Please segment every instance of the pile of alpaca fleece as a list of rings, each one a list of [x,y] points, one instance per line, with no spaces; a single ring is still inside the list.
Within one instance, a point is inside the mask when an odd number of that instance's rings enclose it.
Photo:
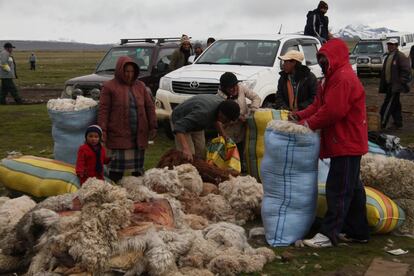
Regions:
[[[94,100],[93,99],[82,96],[77,96],[76,100],[70,99],[64,99],[60,98],[56,99],[52,99],[47,102],[47,107],[49,110],[62,111],[77,111],[91,108],[92,107],[97,106],[98,103]]]
[[[379,155],[371,154],[365,154],[361,160],[361,179],[364,184],[375,188],[382,192],[393,200],[399,206],[405,211],[406,217],[405,223],[399,228],[400,232],[412,235],[414,235],[414,162],[412,161]]]

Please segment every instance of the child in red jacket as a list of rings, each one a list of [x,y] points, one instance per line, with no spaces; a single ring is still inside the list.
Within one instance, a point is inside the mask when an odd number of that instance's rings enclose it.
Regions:
[[[102,138],[102,129],[97,125],[92,125],[87,128],[85,135],[85,143],[79,147],[77,158],[76,167],[76,173],[80,180],[81,185],[90,177],[95,177],[98,179],[104,179],[104,173],[103,164],[109,164],[110,159],[106,157],[106,153],[104,148],[101,144]]]

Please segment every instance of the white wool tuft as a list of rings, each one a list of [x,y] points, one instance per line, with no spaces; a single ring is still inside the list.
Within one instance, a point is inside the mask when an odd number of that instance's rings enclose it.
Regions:
[[[206,218],[211,221],[216,222],[222,221],[235,222],[235,216],[230,204],[226,200],[222,195],[209,194],[206,196],[200,198],[200,204],[203,209],[202,209],[201,213],[197,213],[197,214]]]
[[[192,165],[187,163],[188,164],[184,164],[174,167],[174,170],[177,171],[179,180],[183,184],[184,188],[198,195],[200,195],[203,190],[203,182],[201,177],[197,169]]]
[[[151,199],[156,198],[162,198],[162,195],[160,195],[155,192],[154,192],[147,187],[143,185],[144,177],[140,177],[129,176],[125,177],[124,177],[119,181],[119,185],[126,189],[128,198],[134,201],[135,202],[147,202]]]
[[[184,186],[179,180],[177,171],[173,170],[168,170],[168,168],[158,169],[159,168],[154,168],[145,172],[143,182],[145,186],[156,192],[161,194],[166,193],[170,194],[171,196],[176,197],[180,195],[184,190]]]
[[[258,183],[256,179],[250,176],[238,176],[237,178],[231,177],[230,176],[230,180],[223,182],[219,184],[219,194],[221,195],[229,202],[236,217],[238,224],[245,224],[246,222],[255,218],[255,210],[261,206],[261,202],[263,197],[263,186]]]
[[[49,110],[62,111],[77,111],[90,108],[96,106],[97,106],[97,102],[93,99],[82,96],[77,96],[76,100],[70,99],[60,99],[62,98],[48,100],[47,107]]]
[[[236,248],[238,250],[244,250],[247,248],[251,248],[247,241],[247,239],[244,228],[234,224],[225,222],[220,222],[218,223],[209,225],[203,230],[203,234],[206,240],[211,240],[219,245],[218,249],[224,249],[232,247]]]
[[[267,128],[286,133],[303,134],[309,134],[314,132],[310,129],[306,127],[292,122],[280,120],[272,120],[267,124]]]
[[[10,198],[3,196],[1,196],[0,199],[0,209],[1,207],[6,201],[10,200]]]

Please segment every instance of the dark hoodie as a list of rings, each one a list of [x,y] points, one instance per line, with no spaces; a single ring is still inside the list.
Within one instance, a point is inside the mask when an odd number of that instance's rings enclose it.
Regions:
[[[310,11],[308,12],[307,17],[307,21],[305,26],[304,33],[306,35],[317,37],[318,39],[323,38],[324,40],[328,40],[329,39],[328,34],[328,27],[329,21],[328,17],[323,14],[319,9],[314,9],[316,10]]]
[[[137,80],[139,71],[138,66],[131,58],[124,56],[118,59],[115,72],[114,79],[105,82],[100,96],[98,116],[98,123],[103,132],[103,141],[108,149],[131,149],[137,147],[142,149],[147,147],[149,131],[157,128],[157,122],[154,103],[150,95],[146,90],[144,83]],[[132,141],[132,133],[130,123],[129,89],[135,98],[135,104],[137,108],[137,133],[136,141]],[[126,64],[131,64],[137,69],[135,78],[136,82],[131,86],[127,84],[126,77],[124,73],[124,68]]]
[[[329,60],[329,66],[325,78],[320,84],[318,88],[318,93],[313,104],[304,110],[296,113],[300,119],[302,124],[307,123],[312,130],[321,129],[321,144],[320,157],[327,158],[341,156],[359,156],[365,154],[368,150],[367,124],[366,119],[365,92],[363,87],[353,70],[349,62],[348,49],[345,43],[339,39],[332,39],[325,43],[321,48],[317,55],[323,55]]]

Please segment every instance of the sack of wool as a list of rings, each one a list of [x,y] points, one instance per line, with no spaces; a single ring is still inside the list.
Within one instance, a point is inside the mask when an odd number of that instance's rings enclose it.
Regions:
[[[279,121],[272,121],[266,130],[265,135],[265,154],[261,166],[261,172],[264,194],[261,213],[266,235],[267,242],[272,246],[287,246],[304,237],[313,223],[316,211],[317,195],[318,162],[319,150],[319,138],[317,134],[309,131],[307,128],[291,123],[286,123]]]
[[[70,164],[65,163],[51,159],[43,158],[32,156],[22,156],[17,158],[3,159],[0,163],[0,181],[6,188],[17,191],[39,198],[58,195],[68,193],[76,192],[80,186],[79,179],[76,175],[74,166]]]
[[[90,108],[96,106],[97,106],[97,102],[93,99],[82,96],[77,96],[76,100],[70,99],[60,99],[62,98],[48,100],[47,107],[49,110],[62,111],[77,111]]]
[[[283,110],[265,109],[259,109],[250,117],[248,117],[247,122],[245,152],[245,159],[247,164],[247,168],[248,174],[256,178],[260,183],[260,168],[265,149],[264,140],[265,130],[269,121],[276,120],[288,120],[288,111]]]
[[[76,164],[77,153],[79,146],[83,144],[85,140],[85,131],[89,125],[96,124],[98,107],[96,106],[80,110],[66,111],[59,111],[51,109],[48,109],[48,113],[52,123],[52,135],[54,142],[54,159],[66,162],[72,164]]]
[[[393,157],[389,157],[381,155],[367,154],[361,158],[361,180],[365,185],[374,187],[393,199],[414,199],[414,177],[413,173],[414,169],[414,162],[409,160],[400,159]]]
[[[230,180],[223,182],[219,184],[219,194],[223,196],[229,202],[232,209],[235,213],[238,224],[245,224],[246,222],[255,218],[255,210],[261,206],[261,202],[263,197],[263,187],[261,184],[257,183],[256,179],[250,176],[240,176],[235,178],[231,176]]]

